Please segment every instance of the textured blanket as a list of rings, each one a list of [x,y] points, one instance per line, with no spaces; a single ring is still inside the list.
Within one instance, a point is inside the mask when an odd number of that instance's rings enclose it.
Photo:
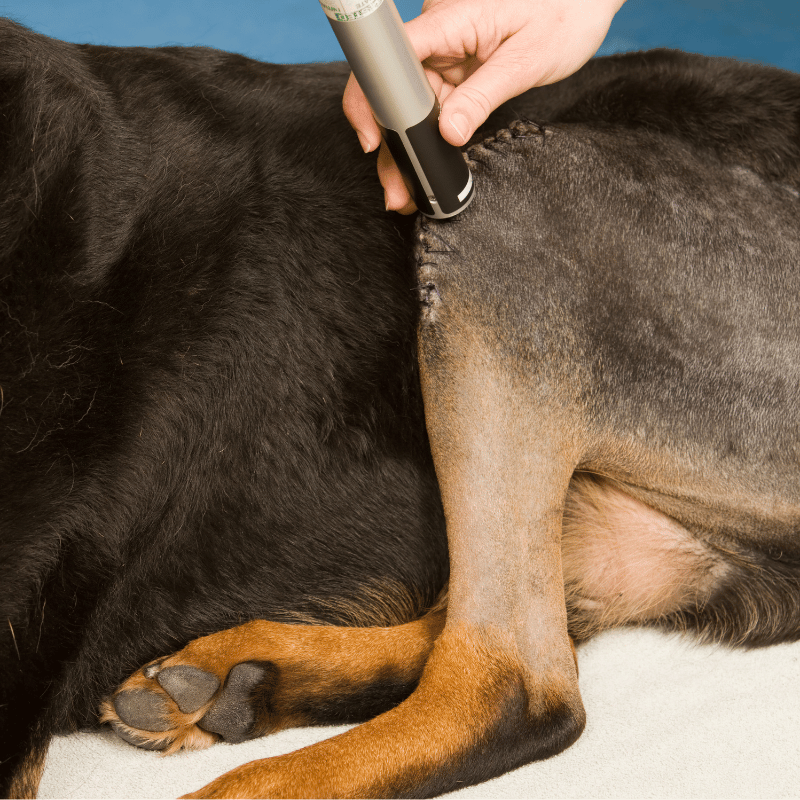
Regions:
[[[579,649],[581,685],[588,718],[587,728],[577,744],[557,757],[528,766],[484,784],[460,791],[464,797],[546,798],[760,798],[797,797],[800,792],[800,691],[800,643],[746,652],[695,644],[689,639],[642,630],[625,630],[606,633]],[[108,731],[59,737],[52,743],[40,792],[41,798],[170,798],[191,791],[239,764],[287,752],[339,733],[344,727],[294,730],[239,745],[218,745],[208,750],[165,757],[130,747]]]

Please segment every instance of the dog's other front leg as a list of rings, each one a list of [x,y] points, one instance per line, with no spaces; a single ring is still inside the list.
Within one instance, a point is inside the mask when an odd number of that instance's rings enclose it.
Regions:
[[[573,654],[567,631],[560,558],[561,511],[575,460],[569,425],[552,415],[532,413],[530,402],[498,363],[496,356],[477,340],[450,336],[447,345],[421,334],[421,357],[427,420],[447,518],[451,563],[450,597],[446,625],[427,662],[417,689],[399,706],[339,736],[284,756],[246,764],[211,783],[192,797],[344,797],[431,796],[482,781],[530,761],[555,754],[573,742],[583,729],[584,717]]]

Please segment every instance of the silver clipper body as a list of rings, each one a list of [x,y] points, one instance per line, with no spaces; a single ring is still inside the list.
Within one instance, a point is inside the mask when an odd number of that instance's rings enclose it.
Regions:
[[[459,149],[445,141],[439,130],[439,103],[407,36],[393,0],[319,0],[350,66],[382,129],[383,136],[419,210],[429,217],[444,219],[458,214],[468,206],[474,194],[472,176]]]

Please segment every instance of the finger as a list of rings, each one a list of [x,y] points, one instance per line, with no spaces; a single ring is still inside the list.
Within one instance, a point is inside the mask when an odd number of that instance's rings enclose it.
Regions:
[[[440,129],[445,139],[456,146],[464,145],[494,109],[536,83],[538,78],[532,74],[531,65],[533,59],[530,52],[506,43],[499,48],[486,62],[462,83],[454,88],[442,104],[442,113],[440,119]]]
[[[425,3],[422,14],[405,24],[405,30],[418,57],[422,62],[432,57],[440,61],[444,59],[454,63],[462,61],[477,50],[477,34],[473,20],[477,11],[462,3],[458,13],[453,14],[453,9],[446,3],[429,6]]]
[[[427,79],[435,93],[441,100],[442,95],[442,91],[446,88],[444,84],[444,80],[441,74],[436,68],[431,68],[428,64],[423,64],[423,68]]]
[[[386,144],[382,141],[377,162],[378,175],[384,189],[386,209],[397,211],[402,214],[409,214],[416,211],[416,207]]]
[[[381,141],[381,134],[368,102],[353,74],[351,73],[345,90],[342,103],[345,115],[355,131],[364,152],[371,152],[377,148]]]

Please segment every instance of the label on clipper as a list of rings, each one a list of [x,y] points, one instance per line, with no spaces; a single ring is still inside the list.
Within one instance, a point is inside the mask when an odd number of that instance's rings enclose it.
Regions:
[[[385,0],[320,0],[320,3],[327,16],[334,21],[352,21],[360,19],[367,16],[379,8]]]

